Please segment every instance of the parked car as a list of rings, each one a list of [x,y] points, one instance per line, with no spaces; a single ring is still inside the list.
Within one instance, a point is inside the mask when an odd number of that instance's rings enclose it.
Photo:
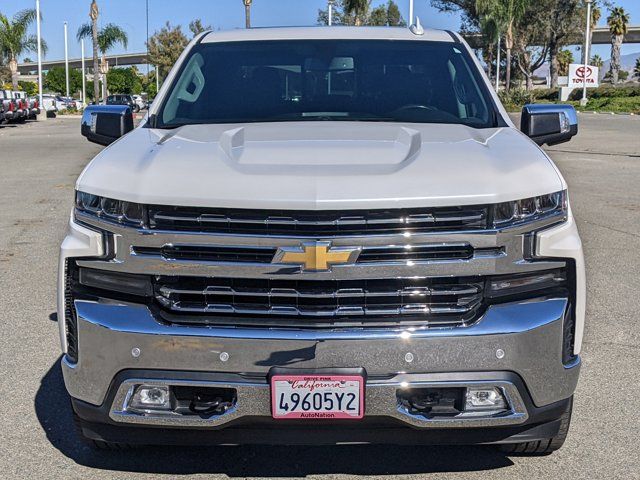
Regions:
[[[47,112],[47,116],[51,117],[55,117],[55,116],[58,111],[56,96],[51,94],[43,94],[43,104],[41,107]]]
[[[133,112],[139,112],[140,108],[134,100],[131,95],[121,94],[116,94],[112,95],[108,95],[106,103],[108,105],[125,105],[130,107]]]
[[[69,109],[77,109],[77,105],[76,101],[72,98],[68,97],[65,97],[58,95],[55,97],[56,101],[56,107],[59,111]]]
[[[543,455],[561,447],[569,430],[585,320],[585,271],[582,248],[563,176],[539,145],[567,142],[578,132],[576,111],[570,105],[526,105],[519,130],[512,122],[469,46],[459,34],[413,26],[409,29],[367,27],[262,29],[202,33],[189,44],[143,123],[134,129],[130,107],[111,105],[86,108],[80,130],[90,141],[109,145],[89,163],[77,182],[74,210],[61,250],[58,284],[58,321],[63,352],[62,372],[80,434],[97,447],[119,447],[130,443],[207,444],[369,442],[413,445],[427,443],[495,443],[508,452]]]
[[[10,91],[6,90],[0,90],[0,122],[2,121],[11,122],[14,118],[16,112],[17,106],[14,100]]]
[[[23,92],[19,92],[10,90],[4,90],[5,94],[7,98],[12,100],[13,108],[13,114],[10,120],[8,121],[22,123],[27,119],[29,113],[28,110],[28,106],[25,101],[22,97]]]
[[[146,102],[142,96],[140,95],[132,95],[132,98],[138,108],[138,111],[145,109],[147,106]]]

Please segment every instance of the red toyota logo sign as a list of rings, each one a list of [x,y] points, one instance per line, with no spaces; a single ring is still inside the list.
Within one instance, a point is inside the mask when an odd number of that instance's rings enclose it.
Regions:
[[[576,76],[581,79],[587,78],[591,76],[593,72],[593,71],[589,66],[585,67],[586,66],[583,66],[576,69]],[[585,76],[585,72],[586,70],[586,74]]]

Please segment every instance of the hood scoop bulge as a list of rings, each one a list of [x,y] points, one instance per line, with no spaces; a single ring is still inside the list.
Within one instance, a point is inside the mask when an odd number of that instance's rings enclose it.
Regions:
[[[366,169],[368,173],[375,171],[386,173],[402,168],[409,162],[415,158],[421,147],[422,140],[419,132],[406,127],[380,125],[368,126],[332,122],[331,124],[309,125],[274,124],[246,126],[223,131],[218,142],[228,164],[238,170],[257,173],[332,172],[343,174],[350,170]]]

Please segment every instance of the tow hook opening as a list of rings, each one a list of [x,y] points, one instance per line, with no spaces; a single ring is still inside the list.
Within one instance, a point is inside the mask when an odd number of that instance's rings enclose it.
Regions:
[[[511,412],[503,390],[498,387],[484,387],[419,388],[398,389],[396,393],[399,407],[410,415],[422,416],[428,419],[452,417],[493,416]]]

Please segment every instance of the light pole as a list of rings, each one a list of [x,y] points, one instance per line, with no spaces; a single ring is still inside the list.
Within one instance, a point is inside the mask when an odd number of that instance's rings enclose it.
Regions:
[[[68,26],[66,20],[64,23],[64,35],[65,57],[65,72],[66,92],[66,96],[68,99],[69,95],[69,75],[68,52],[68,47],[67,28]]]
[[[149,59],[149,46],[148,48],[149,42],[149,4],[148,0],[146,0],[146,45],[147,67],[147,80],[148,82],[150,70]]]
[[[251,29],[251,8],[252,0],[243,0],[245,8],[245,28],[249,29],[250,27]]]
[[[333,0],[328,0],[328,26],[332,26],[333,7]]]
[[[86,107],[87,103],[86,102],[86,78],[85,71],[86,73],[85,66],[85,56],[84,39],[81,39],[81,56],[82,84],[82,99],[83,107]]]
[[[44,115],[41,116],[46,119],[46,109],[43,103],[43,88],[42,65],[41,33],[40,10],[40,0],[36,0],[36,18],[37,40],[37,48],[38,70],[38,84],[39,102],[39,106]]]
[[[413,25],[414,17],[414,0],[409,0],[409,23],[408,21],[409,27],[412,25]]]
[[[589,46],[591,23],[591,10],[592,0],[585,0],[587,7],[586,30],[585,39],[584,54],[583,77],[583,94],[579,104],[583,107],[586,106],[588,101],[587,96],[587,70],[589,63],[589,56],[590,44]]]

